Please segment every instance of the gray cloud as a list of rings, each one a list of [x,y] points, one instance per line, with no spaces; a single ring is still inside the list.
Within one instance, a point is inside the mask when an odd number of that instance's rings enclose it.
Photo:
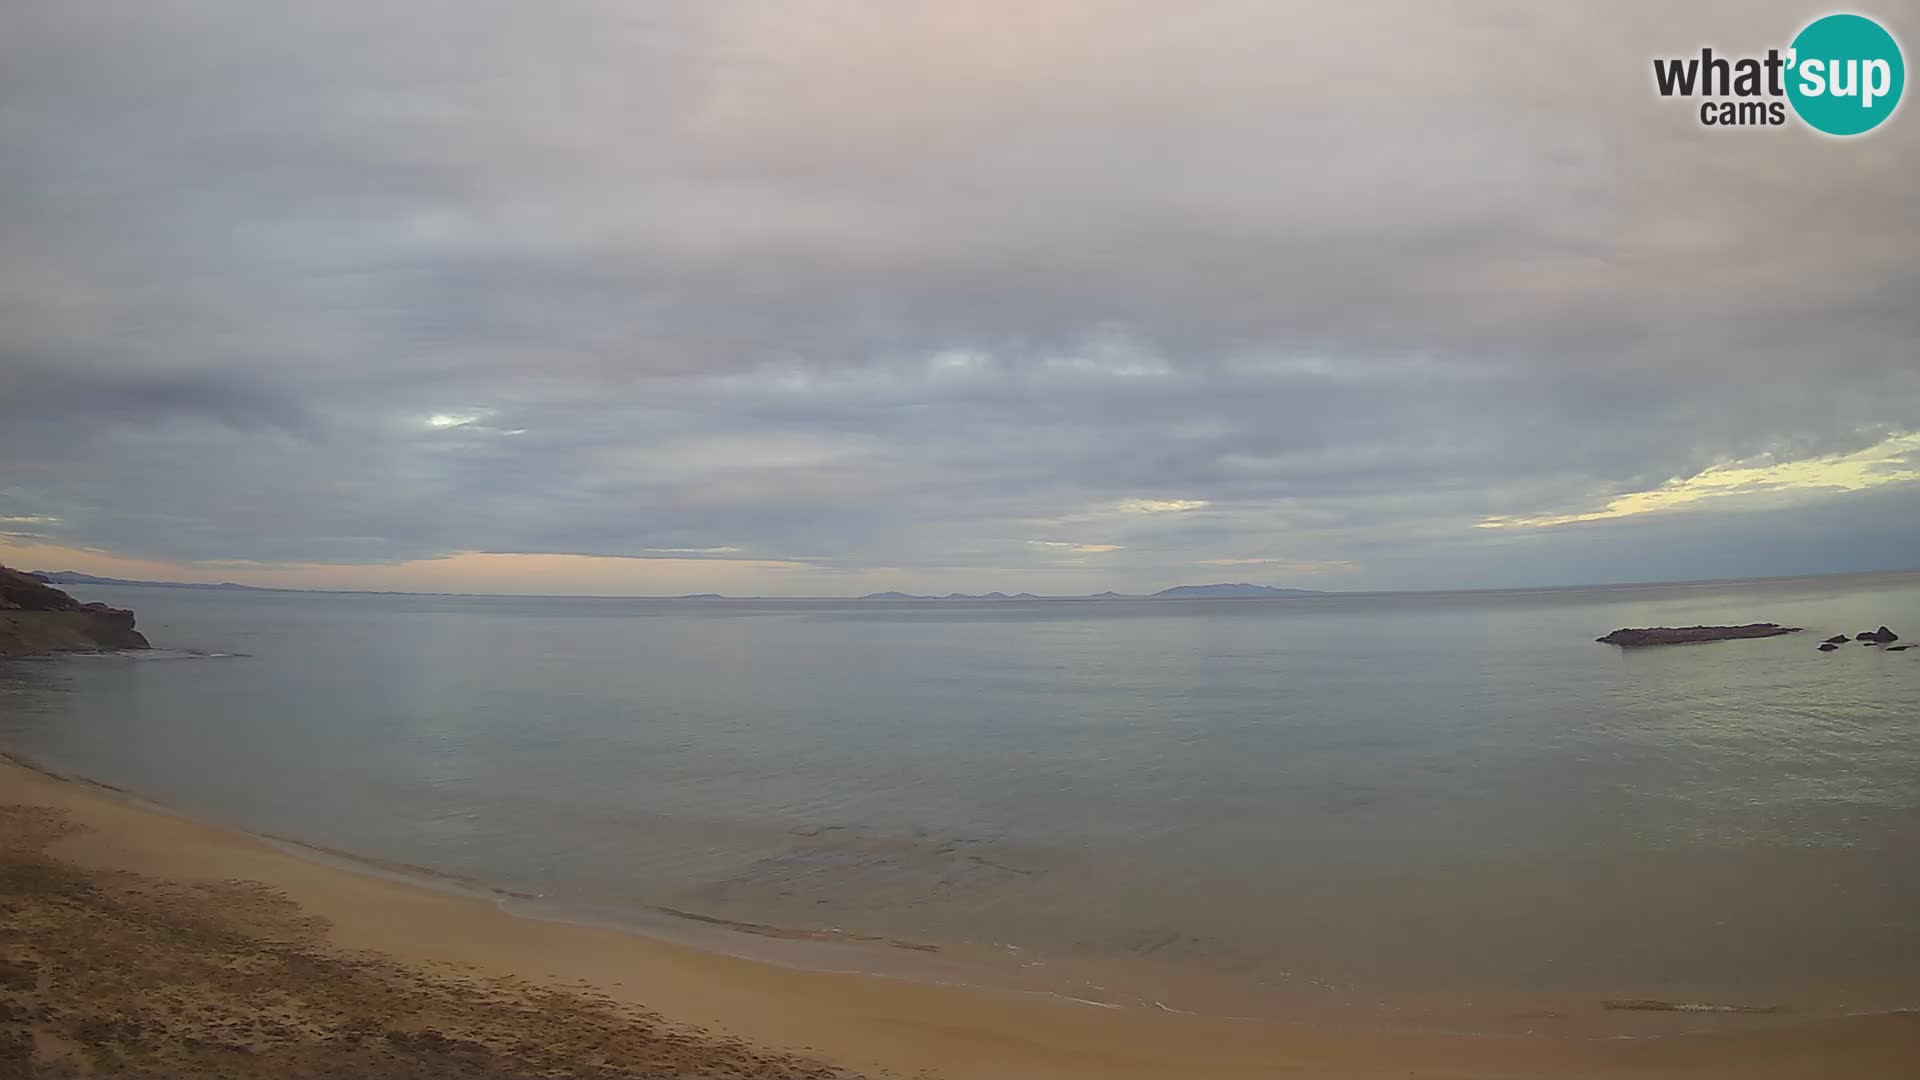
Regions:
[[[1798,460],[1859,450],[1920,426],[1919,204],[1909,197],[1920,132],[1907,114],[1867,139],[1837,143],[1798,129],[1712,133],[1649,88],[1650,57],[1781,44],[1810,13],[1788,4],[1657,6],[1211,4],[1201,13],[1106,1],[1056,4],[338,5],[267,13],[235,3],[151,3],[112,12],[16,4],[0,18],[0,519],[47,540],[154,559],[377,563],[468,551],[803,560],[834,574],[886,569],[918,587],[1159,585],[1219,573],[1217,560],[1273,559],[1271,575],[1346,562],[1325,582],[1350,587],[1707,576],[1712,529],[1764,530],[1727,573],[1849,569],[1911,561],[1889,546],[1848,540],[1920,503],[1911,482],[1745,510],[1731,502],[1504,536],[1473,527],[1487,517],[1585,512],[1727,461]],[[1161,514],[1117,510],[1128,499],[1206,504]],[[1896,32],[1920,25],[1920,8],[1878,9]]]

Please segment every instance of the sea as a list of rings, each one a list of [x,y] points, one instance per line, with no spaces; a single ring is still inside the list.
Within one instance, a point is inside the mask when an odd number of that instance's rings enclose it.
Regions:
[[[73,586],[74,595],[134,609],[153,653],[0,662],[0,748],[46,768],[106,783],[188,815],[253,830],[292,851],[482,894],[524,915],[611,924],[783,963],[979,985],[1084,1004],[1363,1025],[1616,1034],[1920,1007],[1920,651],[1819,641],[1884,625],[1920,642],[1920,572],[1720,583],[1235,600],[854,601],[422,596]],[[1765,622],[1804,628],[1786,636],[1636,650],[1595,643],[1615,627]]]

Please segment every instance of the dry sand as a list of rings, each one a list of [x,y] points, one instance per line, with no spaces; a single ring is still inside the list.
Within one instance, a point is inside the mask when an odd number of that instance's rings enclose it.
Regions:
[[[1920,1077],[1920,1015],[1896,1014],[1801,1023],[1756,1017],[1754,1029],[1638,1040],[1347,1031],[1083,1006],[988,991],[780,967],[614,930],[517,917],[490,901],[300,857],[255,836],[174,816],[100,788],[0,761],[0,1076],[117,1075],[298,1076],[302,1075],[831,1076],[838,1070],[878,1075],[970,1077],[1739,1077]]]

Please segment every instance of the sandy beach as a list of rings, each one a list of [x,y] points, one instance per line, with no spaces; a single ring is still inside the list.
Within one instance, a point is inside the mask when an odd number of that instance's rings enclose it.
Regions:
[[[957,987],[785,968],[613,930],[519,917],[489,901],[301,857],[259,837],[183,818],[98,786],[0,760],[0,866],[0,1073],[10,1076],[119,1075],[603,1075],[1056,1077],[1259,1076],[1374,1077],[1911,1077],[1920,1058],[1920,1016],[1905,1014],[1758,1025],[1753,1029],[1640,1040],[1362,1032],[1091,1007]]]

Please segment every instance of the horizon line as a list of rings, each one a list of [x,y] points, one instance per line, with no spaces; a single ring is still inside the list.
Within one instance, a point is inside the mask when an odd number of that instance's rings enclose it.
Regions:
[[[1075,595],[1003,594],[915,594],[886,590],[854,596],[733,596],[712,592],[672,594],[492,593],[354,589],[324,589],[250,585],[234,582],[153,581],[90,575],[109,587],[217,589],[325,595],[529,599],[598,599],[602,600],[811,602],[822,601],[885,603],[911,601],[973,601],[996,602],[1158,600],[1280,600],[1322,597],[1363,597],[1524,593],[1612,589],[1780,583],[1835,578],[1920,573],[1920,566],[1749,577],[1594,582],[1490,587],[1362,590],[1316,590],[1285,586],[1253,586],[1294,592],[1293,596],[1221,596],[1163,597],[1155,593],[1120,593],[1113,591]],[[84,574],[80,571],[25,570],[29,575]],[[1162,590],[1223,585],[1252,585],[1244,582],[1216,582],[1201,586],[1175,585]]]

